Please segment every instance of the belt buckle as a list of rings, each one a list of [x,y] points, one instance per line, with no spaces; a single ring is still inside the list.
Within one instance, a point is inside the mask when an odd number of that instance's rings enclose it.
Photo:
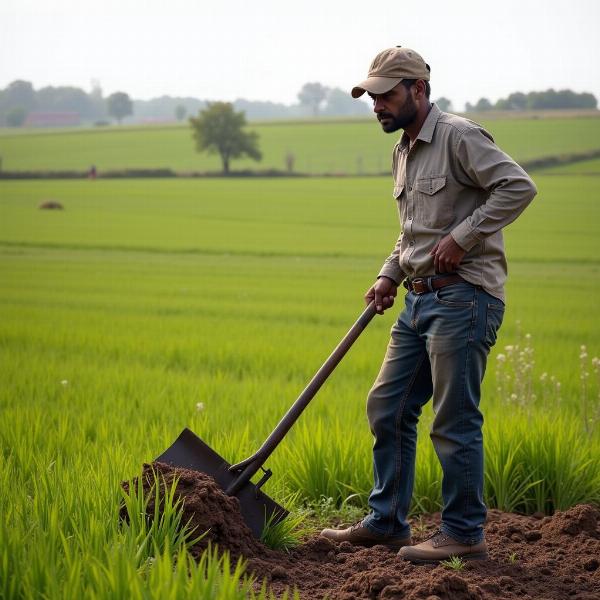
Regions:
[[[412,290],[415,294],[420,295],[433,291],[431,283],[431,277],[418,277],[413,279],[412,279],[410,283]]]

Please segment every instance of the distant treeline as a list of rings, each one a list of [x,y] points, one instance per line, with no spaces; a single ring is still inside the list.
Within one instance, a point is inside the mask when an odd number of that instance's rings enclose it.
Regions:
[[[48,86],[36,90],[30,82],[18,79],[0,91],[0,126],[18,127],[23,125],[32,126],[76,126],[82,124],[108,125],[112,119],[129,123],[181,121],[205,108],[209,101],[190,97],[179,97],[163,96],[147,100],[133,100],[124,92],[116,92],[105,98],[99,84],[95,84],[89,93],[79,88],[71,86]],[[232,103],[236,111],[244,111],[248,120],[289,119],[323,115],[328,117],[367,116],[372,110],[366,101],[352,99],[347,91],[337,88],[329,88],[318,82],[308,82],[297,93],[298,102],[293,104],[237,99]],[[493,103],[486,98],[481,98],[474,104],[466,103],[466,112],[480,112],[492,110],[509,110],[513,111],[567,109],[597,109],[597,99],[593,94],[551,89],[545,91],[515,92]],[[443,97],[436,100],[442,110],[452,110],[452,102]]]
[[[23,125],[36,126],[61,126],[85,124],[108,125],[110,119],[132,123],[139,122],[182,120],[197,113],[206,107],[209,101],[190,97],[179,97],[163,96],[149,100],[131,100],[125,92],[117,92],[105,98],[99,85],[94,86],[90,94],[74,86],[44,87],[36,90],[30,82],[17,79],[0,91],[0,126],[18,127]],[[290,105],[265,101],[254,101],[239,99],[233,102],[234,108],[245,113],[249,120],[299,118],[309,116],[357,116],[370,114],[370,107],[366,102],[353,100],[348,93],[338,88],[329,88],[319,83],[306,83],[298,93],[299,103]]]
[[[526,94],[522,92],[514,92],[505,98],[501,98],[494,104],[484,97],[480,98],[475,104],[466,103],[466,112],[482,112],[492,110],[507,110],[512,111],[535,110],[574,109],[597,109],[597,99],[591,92],[576,93],[569,89],[559,90],[549,89],[545,91],[532,91]]]

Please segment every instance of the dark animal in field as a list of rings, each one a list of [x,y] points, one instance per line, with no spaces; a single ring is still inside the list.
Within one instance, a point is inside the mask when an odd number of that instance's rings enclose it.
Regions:
[[[39,209],[58,210],[63,210],[64,208],[62,204],[56,201],[52,200],[42,202],[39,206]]]

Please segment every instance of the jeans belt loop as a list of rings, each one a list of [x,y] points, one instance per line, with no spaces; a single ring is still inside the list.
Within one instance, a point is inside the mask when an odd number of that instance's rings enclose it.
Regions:
[[[432,286],[432,276],[430,276],[426,278],[427,288],[429,291],[430,292],[434,292],[434,290]]]

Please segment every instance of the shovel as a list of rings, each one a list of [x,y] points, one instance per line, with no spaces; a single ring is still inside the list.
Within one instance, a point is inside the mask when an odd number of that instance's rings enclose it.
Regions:
[[[241,462],[231,465],[190,430],[186,428],[169,448],[155,460],[174,466],[202,472],[212,477],[227,495],[239,498],[241,514],[254,535],[259,539],[266,524],[272,525],[281,522],[289,512],[265,494],[260,489],[272,474],[271,469],[264,469],[263,465],[358,337],[376,314],[374,303],[371,302],[331,354],[256,453]],[[260,470],[264,471],[261,478],[256,484],[249,481]]]

